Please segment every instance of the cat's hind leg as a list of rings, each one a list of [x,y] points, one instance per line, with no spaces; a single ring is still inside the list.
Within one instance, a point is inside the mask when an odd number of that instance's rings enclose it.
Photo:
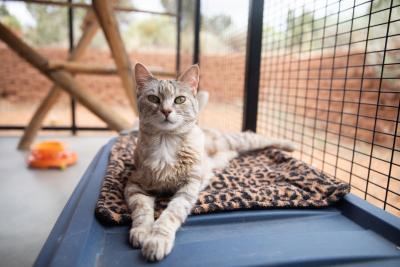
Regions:
[[[142,246],[144,241],[150,233],[154,222],[154,206],[155,198],[146,194],[138,185],[134,183],[128,182],[125,188],[125,199],[128,206],[131,212],[132,225],[130,231],[129,239],[131,244],[137,248]]]
[[[238,152],[236,151],[229,150],[227,151],[222,151],[218,152],[211,157],[207,158],[209,159],[209,163],[211,167],[211,169],[219,168],[220,169],[227,167],[229,163],[229,161],[238,156]]]

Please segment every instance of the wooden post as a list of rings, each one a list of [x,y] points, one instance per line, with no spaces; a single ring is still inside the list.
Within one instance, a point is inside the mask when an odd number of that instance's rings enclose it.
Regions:
[[[116,70],[115,66],[111,65],[112,66],[104,66],[95,64],[91,64],[76,62],[63,61],[55,60],[50,60],[49,63],[49,69],[52,70],[61,70],[59,69],[65,70],[72,73],[88,74],[103,75],[113,75],[117,74],[117,70]]]
[[[72,73],[88,74],[101,75],[109,75],[118,74],[116,67],[113,65],[104,66],[96,64],[92,64],[76,62],[55,60],[49,60],[49,70],[58,70],[62,69]],[[161,76],[176,77],[176,72],[170,72],[166,71],[161,68],[153,67],[149,67],[150,72],[157,76]]]
[[[46,116],[51,109],[54,105],[59,99],[61,95],[62,91],[57,85],[53,85],[49,92],[37,109],[32,117],[23,134],[18,145],[18,149],[24,150],[29,149],[32,143],[41,127]],[[99,27],[93,12],[89,11],[86,15],[84,21],[85,22],[82,28],[83,33],[77,45],[69,57],[69,60],[77,60],[81,57],[95,35]]]
[[[110,128],[118,131],[129,128],[129,123],[110,109],[104,107],[101,101],[89,94],[80,84],[76,82],[70,74],[62,70],[54,71],[49,71],[48,66],[48,60],[35,51],[25,43],[11,31],[0,22],[0,38],[13,50],[56,84],[70,94],[76,97],[78,101],[103,120],[105,121]]]
[[[97,16],[98,21],[102,28],[107,40],[120,76],[129,101],[136,115],[137,115],[136,90],[136,85],[134,80],[134,76],[132,70],[131,64],[120,34],[116,19],[113,13],[113,3],[108,0],[93,0],[92,2],[93,8]]]
[[[42,126],[45,118],[54,105],[56,104],[62,94],[62,90],[56,85],[54,85],[36,110],[29,123],[25,129],[23,135],[20,140],[18,145],[18,149],[25,150],[30,149],[30,147]]]

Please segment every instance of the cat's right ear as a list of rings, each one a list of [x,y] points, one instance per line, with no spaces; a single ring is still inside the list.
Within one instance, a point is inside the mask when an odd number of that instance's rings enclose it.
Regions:
[[[144,65],[140,63],[136,63],[134,69],[135,78],[137,91],[138,93],[141,92],[148,82],[155,78],[154,77],[151,73]]]

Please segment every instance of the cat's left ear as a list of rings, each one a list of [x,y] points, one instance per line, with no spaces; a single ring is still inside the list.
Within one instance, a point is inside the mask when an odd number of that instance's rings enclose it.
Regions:
[[[137,91],[140,92],[141,92],[148,82],[155,78],[154,77],[151,73],[144,65],[140,63],[136,63],[134,69],[135,79],[137,87]]]
[[[191,89],[194,95],[198,94],[197,93],[199,82],[199,71],[200,73],[199,66],[196,64],[190,67],[184,72],[179,76],[178,81],[185,83],[190,86]]]

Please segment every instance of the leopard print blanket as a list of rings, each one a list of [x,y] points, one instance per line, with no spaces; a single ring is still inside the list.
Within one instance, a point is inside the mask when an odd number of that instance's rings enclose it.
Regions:
[[[209,186],[200,193],[198,200],[192,210],[192,214],[201,214],[214,212],[244,209],[285,208],[326,207],[336,202],[349,192],[349,185],[333,178],[309,165],[290,156],[277,149],[269,148],[261,150],[245,153],[234,159],[230,162],[229,166],[222,170],[216,170]],[[95,215],[100,222],[106,225],[122,225],[130,223],[129,211],[125,203],[123,193],[125,184],[134,167],[133,157],[136,141],[136,137],[132,134],[119,136],[112,148],[104,180],[95,210]],[[166,206],[169,199],[159,198],[156,202],[156,217]]]

